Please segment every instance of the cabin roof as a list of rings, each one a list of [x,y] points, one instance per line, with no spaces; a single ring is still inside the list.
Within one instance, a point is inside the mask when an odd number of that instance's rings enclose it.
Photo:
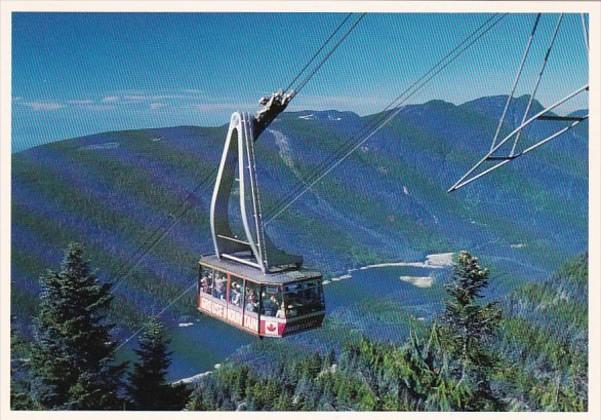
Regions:
[[[242,278],[265,284],[282,284],[314,278],[321,277],[321,273],[319,272],[302,268],[283,271],[275,273],[263,273],[258,269],[228,260],[224,258],[220,259],[213,255],[201,257],[199,264],[230,273]]]

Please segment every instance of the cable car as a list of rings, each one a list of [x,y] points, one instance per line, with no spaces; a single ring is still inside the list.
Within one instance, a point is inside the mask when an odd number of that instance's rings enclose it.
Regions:
[[[231,261],[221,260],[212,255],[199,260],[200,269],[198,288],[198,309],[205,314],[224,321],[243,330],[259,336],[279,337],[321,326],[325,313],[321,273],[307,270],[284,271],[280,273],[258,274],[254,269],[241,266]]]
[[[289,254],[275,247],[265,232],[255,166],[254,142],[279,113],[283,111],[294,95],[293,91],[286,94],[279,90],[269,98],[262,98],[260,104],[265,107],[254,116],[237,112],[232,115],[217,175],[210,206],[210,225],[215,254],[200,258],[196,306],[202,313],[230,324],[260,337],[281,337],[321,326],[325,313],[325,306],[321,273],[304,268],[302,257]],[[233,195],[238,195],[238,201],[230,200]],[[238,190],[233,193],[235,184]]]

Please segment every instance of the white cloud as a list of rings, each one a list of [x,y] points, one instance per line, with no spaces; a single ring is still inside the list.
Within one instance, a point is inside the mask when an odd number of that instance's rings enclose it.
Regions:
[[[157,101],[175,99],[190,99],[191,97],[190,95],[178,94],[143,94],[139,95],[137,94],[135,95],[124,95],[122,100],[129,102],[136,102]]]
[[[137,95],[124,95],[122,100],[126,103],[137,103],[146,101],[151,99],[153,97],[151,97],[144,95],[139,95],[135,94]]]
[[[145,94],[145,91],[141,90],[131,89],[121,89],[119,90],[111,91],[111,94],[120,95],[141,95]]]
[[[48,102],[35,101],[31,102],[23,103],[23,104],[31,108],[32,110],[37,111],[51,111],[60,109],[65,107],[65,105],[57,102]]]
[[[190,105],[190,108],[201,111],[232,111],[252,109],[256,108],[256,104],[252,103],[237,103],[214,103],[198,104],[194,104]]]
[[[160,90],[157,92],[153,92],[137,90],[113,91],[106,93],[101,102],[106,103],[139,104],[137,103],[161,103],[164,101],[171,101],[169,100],[184,102],[187,100],[198,100],[204,93],[198,89],[178,89],[176,90]]]
[[[109,104],[87,104],[83,106],[83,107],[88,110],[97,111],[102,111],[111,110],[115,109],[115,105]]]
[[[103,103],[114,103],[119,101],[120,97],[118,96],[105,96],[102,100]]]
[[[67,101],[67,103],[75,105],[88,105],[94,103],[94,101],[90,99],[77,99],[75,100],[71,100]]]

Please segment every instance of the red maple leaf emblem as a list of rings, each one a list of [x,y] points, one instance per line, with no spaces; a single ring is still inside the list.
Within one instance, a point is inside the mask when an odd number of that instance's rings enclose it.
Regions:
[[[268,324],[266,328],[269,332],[274,332],[276,330],[276,326],[275,326],[272,324]]]

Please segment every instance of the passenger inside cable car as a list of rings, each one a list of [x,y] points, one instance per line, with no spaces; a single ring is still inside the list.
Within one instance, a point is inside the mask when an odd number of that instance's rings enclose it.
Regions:
[[[261,315],[269,316],[275,316],[278,309],[281,303],[281,288],[278,286],[264,286],[264,290],[262,294],[262,302],[263,302]]]
[[[252,313],[258,313],[258,301],[257,297],[258,293],[258,285],[254,283],[246,281],[245,300],[245,310]]]
[[[217,271],[215,273],[213,296],[221,300],[225,300],[226,292],[227,278],[225,274]]]
[[[232,276],[232,278],[230,288],[230,303],[238,307],[241,307],[242,285],[242,280],[236,278],[236,277]]]
[[[212,270],[208,270],[204,269],[206,270],[202,270],[200,282],[200,288],[201,292],[207,294],[211,294],[212,292],[213,275],[213,271]]]
[[[278,309],[277,314],[276,312],[276,317],[279,318],[285,318],[285,306],[283,302],[282,303]]]
[[[286,277],[282,278],[280,283],[263,283],[205,266],[201,266],[198,285],[199,289],[198,303],[199,309],[212,316],[219,318],[253,333],[261,335],[281,336],[285,334],[321,325],[325,310],[322,286],[320,277],[307,277],[296,280]]]

